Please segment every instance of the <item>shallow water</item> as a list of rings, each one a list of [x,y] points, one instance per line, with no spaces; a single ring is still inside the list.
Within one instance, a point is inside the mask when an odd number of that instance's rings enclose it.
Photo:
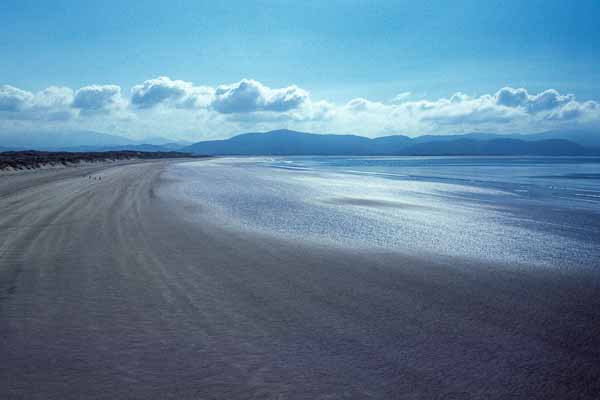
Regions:
[[[564,267],[594,267],[600,263],[600,158],[529,157],[305,157],[263,158],[226,158],[176,165],[168,173],[181,180],[180,189],[185,196],[198,202],[223,225],[330,245],[358,248],[375,248],[516,264]]]

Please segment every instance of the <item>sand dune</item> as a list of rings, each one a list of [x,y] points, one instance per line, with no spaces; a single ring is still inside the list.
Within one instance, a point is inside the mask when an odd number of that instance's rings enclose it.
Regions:
[[[169,160],[129,165],[88,167],[0,177],[0,399],[280,399],[395,398],[418,399],[596,398],[600,390],[600,295],[597,277],[539,269],[512,271],[507,268],[490,266],[475,268],[455,260],[434,261],[388,253],[331,249],[269,238],[217,226],[202,207],[161,195]]]

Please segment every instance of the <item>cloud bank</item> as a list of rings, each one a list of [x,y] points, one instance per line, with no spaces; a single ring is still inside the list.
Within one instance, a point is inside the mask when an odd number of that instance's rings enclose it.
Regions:
[[[0,85],[0,129],[54,127],[93,129],[128,135],[173,135],[195,139],[223,137],[245,130],[265,130],[283,127],[304,130],[362,134],[370,137],[397,133],[413,135],[475,131],[524,133],[552,129],[572,129],[580,127],[600,127],[600,104],[595,101],[578,101],[574,94],[563,94],[551,88],[538,93],[530,93],[524,88],[504,87],[493,93],[474,96],[458,92],[448,97],[431,100],[412,100],[411,92],[401,92],[389,101],[375,101],[360,97],[338,104],[322,99],[314,100],[308,91],[295,85],[273,88],[253,79],[243,79],[238,82],[213,87],[162,76],[144,81],[127,91],[115,84],[93,84],[76,89],[52,86],[35,93],[9,85]]]

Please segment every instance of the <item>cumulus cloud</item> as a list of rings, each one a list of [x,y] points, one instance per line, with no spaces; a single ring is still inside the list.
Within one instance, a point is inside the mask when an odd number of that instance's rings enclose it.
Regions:
[[[199,108],[208,106],[212,99],[214,90],[212,88],[203,86],[194,86],[192,83],[180,80],[173,80],[168,77],[162,77],[144,81],[142,85],[137,85],[132,88],[131,104],[139,108],[150,108],[162,104],[170,105],[181,108]]]
[[[523,116],[523,113],[519,110],[495,105],[493,97],[486,95],[474,98],[459,92],[453,95],[448,99],[442,99],[432,102],[419,102],[422,108],[420,118],[425,121],[431,121],[439,124],[448,125],[463,125],[468,124],[472,125],[487,124],[503,124],[511,122]]]
[[[529,110],[533,112],[549,111],[565,105],[571,102],[575,99],[575,96],[571,94],[563,95],[559,94],[559,92],[553,89],[549,89],[535,96],[532,96],[529,106]]]
[[[218,87],[215,92],[215,97],[211,105],[213,109],[221,113],[227,114],[236,113],[245,113],[263,111],[284,112],[297,109],[309,100],[309,96],[308,92],[296,86],[291,86],[278,89],[272,89],[254,80],[244,79],[239,82],[231,85],[222,85]]]
[[[410,111],[413,116],[422,120],[447,125],[475,125],[482,124],[493,125],[514,124],[524,122],[544,121],[550,119],[571,119],[576,118],[584,113],[595,110],[593,102],[580,103],[576,101],[574,95],[568,94],[564,95],[553,89],[549,89],[534,95],[528,93],[526,89],[505,87],[501,89],[492,95],[487,94],[477,97],[473,97],[460,92],[456,93],[449,98],[444,98],[433,101],[419,101],[402,103],[396,108],[405,108]]]
[[[29,92],[21,90],[15,87],[8,85],[2,85],[0,88],[0,111],[5,111],[14,112],[22,110],[28,107],[33,98],[33,94]]]
[[[302,117],[300,119],[311,121],[327,121],[331,120],[335,117],[336,113],[336,107],[333,103],[323,100],[318,101],[313,101],[306,103],[301,113]]]
[[[506,87],[499,90],[495,95],[496,104],[507,107],[521,107],[532,113],[539,112],[550,111],[567,104],[575,99],[573,94],[561,95],[556,89],[549,89],[536,95],[529,94],[526,89],[520,88],[516,89],[510,87]]]
[[[92,85],[83,87],[74,92],[71,88],[51,86],[36,93],[33,93],[10,86],[6,85],[0,87],[0,117],[7,120],[36,121],[65,121],[75,118],[79,115],[88,115],[112,112],[124,108],[127,102],[122,98],[120,87],[115,85]]]
[[[571,101],[564,106],[554,110],[546,116],[546,120],[559,121],[571,121],[579,119],[584,121],[595,118],[600,118],[600,104],[594,101],[588,101],[581,103],[575,101]]]
[[[197,86],[190,82],[179,80],[175,80],[165,76],[154,79],[147,80],[140,84],[133,87],[131,93],[131,103],[135,108],[148,109],[160,105],[171,107],[187,109],[209,109],[224,114],[238,114],[258,112],[286,112],[298,109],[308,103],[309,99],[308,92],[296,86],[291,86],[278,89],[272,89],[255,80],[245,79],[233,84],[221,85],[215,89],[208,86]]]
[[[61,108],[67,108],[72,104],[74,96],[73,90],[66,87],[61,87],[51,86],[35,94],[33,101],[35,107],[46,109]]]
[[[508,87],[504,87],[495,94],[496,102],[498,105],[508,107],[516,107],[523,106],[527,104],[529,100],[529,96],[528,92],[524,88],[516,89]]]
[[[352,99],[342,107],[337,107],[335,122],[344,125],[353,127],[354,131],[366,134],[370,132],[411,133],[417,134],[430,133],[454,133],[463,131],[484,130],[492,132],[519,132],[523,133],[545,129],[557,129],[591,123],[600,124],[600,108],[596,102],[578,102],[573,95],[560,93],[552,88],[537,94],[529,94],[526,89],[501,88],[497,93],[474,96],[459,92],[448,97],[435,100],[397,101],[395,99],[388,103],[376,102],[361,98]]]
[[[66,87],[61,87],[51,86],[35,94],[33,98],[31,108],[28,113],[23,114],[30,119],[39,119],[53,121],[64,121],[72,119],[75,115],[75,113],[71,106],[74,96],[73,90]]]
[[[70,107],[73,97],[73,91],[68,88],[52,86],[34,94],[28,91],[22,90],[8,85],[0,86],[0,118],[11,120],[20,120],[24,121],[29,120],[43,120],[52,121],[67,120],[73,117],[73,113]]]
[[[308,131],[349,132],[370,136],[399,133],[412,134],[458,133],[466,131],[515,132],[527,133],[540,130],[585,127],[600,127],[600,104],[595,101],[578,101],[573,94],[563,94],[554,89],[548,89],[536,94],[521,88],[504,87],[494,93],[474,96],[460,92],[443,98],[411,100],[408,92],[402,93],[388,102],[358,97],[339,105],[325,100],[313,100],[307,91],[294,85],[281,88],[271,88],[255,80],[247,79],[213,88],[167,77],[160,77],[145,81],[131,88],[130,96],[125,96],[118,85],[90,85],[74,90],[70,88],[53,86],[34,93],[8,85],[0,86],[0,127],[27,123],[36,128],[49,124],[104,131],[169,133],[174,132],[211,132],[212,137],[248,130],[269,130],[283,127]]]
[[[79,109],[84,113],[103,113],[113,111],[123,107],[124,105],[124,101],[121,94],[121,88],[116,85],[89,85],[76,90],[72,104],[73,107]]]

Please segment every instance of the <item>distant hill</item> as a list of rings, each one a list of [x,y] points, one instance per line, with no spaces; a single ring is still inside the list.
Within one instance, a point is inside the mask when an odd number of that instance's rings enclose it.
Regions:
[[[480,133],[455,134],[441,135],[426,135],[413,138],[414,141],[419,143],[433,141],[446,141],[460,139],[489,140],[498,139],[516,139],[526,141],[533,141],[557,139],[562,139],[571,141],[585,147],[600,147],[600,130],[596,131],[586,130],[573,130],[571,131],[551,131],[529,134],[520,134],[516,133],[510,134]]]
[[[519,138],[525,140],[538,140],[561,139],[565,139],[587,147],[600,147],[600,131],[575,130],[573,131],[551,131],[533,134],[523,135],[512,135],[511,138]]]
[[[119,136],[90,131],[19,131],[15,132],[0,132],[0,146],[7,147],[29,149],[57,149],[82,146],[111,146],[137,144],[134,140],[129,139]]]
[[[183,141],[176,141],[159,137],[149,138],[142,141],[130,139],[115,135],[91,131],[18,131],[14,132],[0,132],[0,148],[5,151],[14,150],[68,151],[81,152],[114,151],[144,151],[148,152],[177,151],[191,143]]]
[[[147,144],[163,146],[169,146],[176,145],[180,147],[190,146],[193,142],[182,140],[176,140],[168,138],[160,137],[150,137],[136,141],[141,144]]]
[[[199,142],[182,149],[183,151],[206,155],[297,155],[301,154],[320,155],[362,155],[370,147],[372,140],[368,138],[354,135],[328,135],[314,134],[285,130],[279,130],[266,133],[250,133],[242,134],[226,140],[219,140]]]
[[[477,132],[461,134],[425,135],[409,138],[404,136],[414,144],[418,143],[442,141],[442,142],[460,139],[484,140],[503,139],[516,139],[526,141],[534,141],[556,139],[562,139],[570,141],[586,147],[600,147],[600,130],[596,131],[590,130],[574,130],[568,131],[549,131],[538,133],[529,134],[511,133],[491,133]]]
[[[393,136],[388,136],[371,139],[369,143],[368,151],[374,154],[383,155],[393,155],[401,153],[403,149],[409,146],[414,143],[414,140],[407,136],[399,135],[395,135]]]
[[[183,151],[206,155],[423,155],[500,155],[519,155],[523,154],[540,155],[598,155],[600,147],[600,132],[584,131],[559,131],[530,134],[510,134],[472,133],[452,135],[426,135],[413,138],[402,135],[389,136],[372,139],[355,135],[341,135],[317,134],[284,130],[277,130],[264,133],[247,133],[238,135],[226,140],[205,141],[192,144],[184,141],[175,141],[160,137],[147,138],[141,141],[110,134],[91,131],[34,131],[0,132],[0,151],[20,150],[67,151],[77,152],[130,151],[159,152],[164,151]]]
[[[148,144],[145,143],[141,144],[114,145],[106,146],[82,146],[58,148],[57,150],[75,152],[97,152],[118,151],[155,152],[178,151],[187,146],[174,143],[166,143],[163,145]]]
[[[477,134],[438,136],[425,136],[414,138],[400,135],[383,137],[374,139],[353,135],[338,135],[316,134],[284,130],[279,130],[263,133],[246,133],[225,140],[203,141],[183,148],[182,151],[204,155],[277,155],[281,156],[302,155],[354,155],[358,156],[393,155],[553,155],[582,155],[600,155],[600,148],[588,148],[566,139],[526,140],[489,134]]]
[[[518,139],[511,139],[502,138],[489,140],[460,139],[444,141],[437,141],[420,143],[404,148],[401,153],[407,155],[493,155],[497,156],[508,155],[527,155],[550,156],[573,156],[600,155],[600,149],[586,148],[568,140],[560,139],[555,139],[535,141],[526,141]]]

